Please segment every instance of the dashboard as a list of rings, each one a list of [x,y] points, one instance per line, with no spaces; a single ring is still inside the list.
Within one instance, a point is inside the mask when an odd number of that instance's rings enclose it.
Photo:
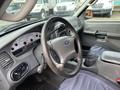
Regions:
[[[40,42],[41,35],[41,31],[43,26],[45,22],[43,21],[44,22],[39,22],[22,28],[8,34],[0,38],[0,82],[0,90],[14,90],[16,85],[18,85],[27,77],[37,72],[42,74],[42,70],[44,72],[45,63],[42,54],[42,50]],[[82,25],[81,21],[78,18],[74,17],[69,17],[71,18],[67,18],[67,19],[72,25],[75,29],[76,31],[81,30],[83,26]],[[55,33],[50,36],[51,39],[53,39],[56,37],[57,37],[68,34],[69,33],[65,33],[64,30],[61,29],[60,32]]]

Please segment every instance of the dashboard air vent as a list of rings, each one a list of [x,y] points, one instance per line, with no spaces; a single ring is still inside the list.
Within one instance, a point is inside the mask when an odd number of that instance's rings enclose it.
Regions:
[[[5,52],[1,52],[3,53],[0,53],[0,67],[2,67],[2,69],[7,69],[12,65],[13,65],[14,62],[13,59],[9,56],[10,55]]]

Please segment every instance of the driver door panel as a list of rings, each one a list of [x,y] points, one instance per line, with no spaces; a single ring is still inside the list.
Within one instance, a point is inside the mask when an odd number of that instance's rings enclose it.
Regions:
[[[96,44],[98,44],[102,46],[102,47],[106,47],[108,48],[109,46],[110,50],[112,50],[116,52],[120,52],[120,22],[118,21],[108,21],[110,22],[104,21],[86,21],[85,24],[84,33],[82,37],[83,53],[87,51],[88,52],[89,52],[89,48]],[[95,66],[96,66],[95,68],[98,74],[110,80],[115,83],[117,83],[116,79],[120,77],[120,65],[102,61],[100,57],[96,64]],[[85,67],[89,70],[91,67]],[[94,69],[92,68],[91,72]],[[95,65],[91,66],[93,67]],[[83,48],[86,47],[88,48]]]
[[[83,46],[90,47],[94,45],[95,44],[100,44],[104,46],[107,46],[115,50],[120,51],[120,40],[119,42],[120,38],[120,28],[119,30],[120,26],[120,22],[116,21],[117,22],[113,21],[108,22],[106,21],[86,21],[85,24],[85,26],[82,43],[83,43]]]

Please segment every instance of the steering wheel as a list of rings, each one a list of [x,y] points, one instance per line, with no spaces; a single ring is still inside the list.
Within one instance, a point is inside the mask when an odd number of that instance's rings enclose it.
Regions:
[[[80,42],[79,37],[76,32],[75,30],[69,22],[64,19],[60,17],[53,17],[49,19],[44,25],[42,29],[41,36],[41,42],[42,50],[44,58],[48,65],[52,70],[52,71],[61,76],[66,77],[71,77],[75,75],[79,72],[81,66],[82,60],[81,50],[81,46]],[[49,37],[51,33],[50,34],[50,30],[54,30],[52,31],[55,32],[54,28],[56,23],[58,22],[62,23],[68,28],[69,28],[70,32],[73,34],[69,36],[67,36],[67,35],[59,37],[53,38],[55,39],[49,40],[48,37]],[[65,69],[66,63],[70,61],[70,60],[74,60],[77,64],[76,64],[74,69],[71,72],[71,70],[72,67],[70,67],[68,65],[68,69]],[[66,31],[64,32],[69,32],[67,31],[68,29],[67,29],[65,29]]]

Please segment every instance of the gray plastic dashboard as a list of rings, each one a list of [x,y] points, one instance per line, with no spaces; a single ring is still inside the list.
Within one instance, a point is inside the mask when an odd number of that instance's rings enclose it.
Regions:
[[[1,37],[0,36],[0,65],[2,65],[1,63],[2,63],[9,66],[4,68],[0,66],[0,90],[14,90],[16,86],[17,85],[18,85],[28,76],[37,72],[37,68],[42,64],[42,59],[40,57],[39,52],[35,53],[33,48],[31,48],[25,53],[21,55],[16,56],[12,53],[18,48],[20,48],[27,44],[30,44],[32,42],[41,40],[40,39],[40,35],[42,28],[43,24],[44,26],[45,21],[41,22],[35,23],[34,24],[24,27],[8,34]],[[76,17],[67,17],[66,19],[70,22],[75,29],[77,31],[81,30],[83,26],[83,23]],[[22,76],[22,78],[17,77],[17,79],[12,79],[14,76],[11,77],[11,73],[12,73],[12,75],[14,71],[16,76],[18,71],[19,73],[19,69],[20,71],[22,66],[23,68],[22,69],[24,72]],[[18,42],[19,44],[21,46],[18,46]],[[24,68],[26,68],[25,72],[24,69]],[[40,48],[40,44],[39,42],[39,46]],[[25,39],[22,38],[24,37]],[[39,57],[37,57],[38,55]],[[39,58],[39,60],[37,59]],[[37,55],[34,55],[35,54]],[[5,62],[2,62],[3,61]],[[16,69],[17,67],[17,70]]]

